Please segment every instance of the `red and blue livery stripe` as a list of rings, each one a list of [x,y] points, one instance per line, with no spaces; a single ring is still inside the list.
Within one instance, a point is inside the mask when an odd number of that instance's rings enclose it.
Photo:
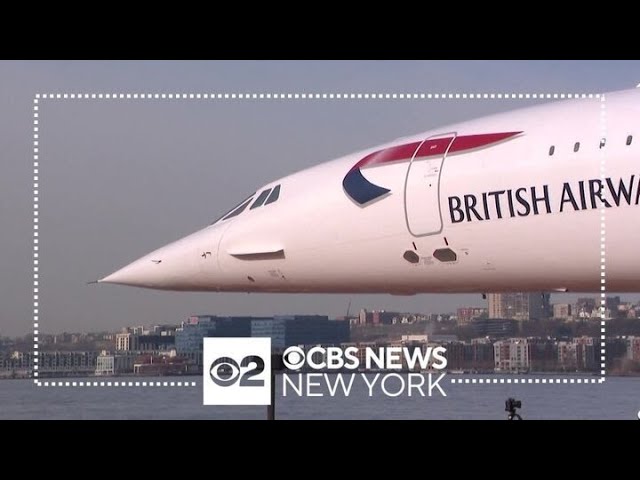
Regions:
[[[433,156],[439,156],[456,154],[487,147],[514,137],[523,132],[505,132],[503,133],[494,133],[459,136],[451,136],[433,139],[422,142],[414,142],[400,145],[377,151],[364,157],[352,167],[343,180],[343,187],[348,196],[360,205],[364,205],[389,193],[389,189],[374,184],[368,181],[362,173],[362,169],[371,166],[394,162],[408,161],[414,158],[425,158]]]

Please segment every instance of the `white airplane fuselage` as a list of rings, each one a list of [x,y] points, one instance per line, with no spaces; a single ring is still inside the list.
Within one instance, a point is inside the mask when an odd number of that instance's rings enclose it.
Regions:
[[[607,94],[604,101],[598,98],[571,100],[531,107],[432,130],[349,155],[286,177],[259,188],[242,212],[159,249],[99,281],[157,289],[191,291],[382,293],[541,291],[600,292],[603,277],[608,291],[640,292],[640,230],[635,224],[640,205],[640,89]],[[266,204],[251,208],[261,195]]]

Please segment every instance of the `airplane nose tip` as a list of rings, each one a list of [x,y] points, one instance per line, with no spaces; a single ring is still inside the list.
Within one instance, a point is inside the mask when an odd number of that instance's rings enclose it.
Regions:
[[[211,244],[215,244],[215,238],[211,238],[211,230],[205,229],[162,247],[141,257],[118,270],[98,280],[97,283],[115,284],[153,289],[179,291],[202,291],[203,282],[210,280],[211,274],[215,268],[216,251],[211,252]]]
[[[162,262],[151,260],[146,258],[142,258],[133,262],[103,278],[98,280],[98,283],[107,283],[131,286],[148,287],[153,287],[160,273],[158,270]]]

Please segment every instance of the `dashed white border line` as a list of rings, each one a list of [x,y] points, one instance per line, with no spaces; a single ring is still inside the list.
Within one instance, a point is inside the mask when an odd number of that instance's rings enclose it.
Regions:
[[[197,386],[197,382],[177,382],[173,381],[169,382],[165,381],[67,381],[47,381],[37,380],[36,383],[38,386],[53,387],[132,387],[192,387]]]
[[[600,232],[600,271],[601,282],[600,319],[600,334],[601,341],[600,354],[600,364],[601,372],[600,383],[604,383],[606,376],[606,279],[606,209],[603,202],[600,212],[601,229]],[[605,142],[608,136],[607,121],[606,97],[603,93],[600,98],[600,118],[601,140]],[[606,173],[606,148],[600,148],[601,161],[600,164],[600,178],[604,185]]]
[[[223,100],[227,99],[244,100],[262,100],[266,99],[279,100],[315,100],[338,99],[345,100],[352,99],[359,100],[363,99],[382,100],[389,99],[393,100],[402,99],[408,100],[423,99],[588,99],[596,99],[601,98],[602,94],[594,93],[49,93],[35,94],[35,104],[40,99],[62,100],[71,99],[197,99]]]
[[[39,166],[40,100],[95,99],[124,100],[154,100],[158,99],[193,100],[379,100],[447,100],[467,99],[474,100],[497,99],[511,100],[518,99],[600,99],[600,125],[602,138],[606,139],[606,100],[604,94],[590,93],[47,93],[37,93],[33,100],[33,323],[34,341],[33,376],[35,385],[49,387],[196,387],[198,382],[192,381],[179,382],[155,381],[76,381],[42,380],[38,379],[39,329]],[[606,369],[605,345],[606,295],[606,271],[605,252],[606,210],[603,205],[600,211],[601,229],[601,248],[600,252],[601,274],[601,378],[479,378],[451,379],[451,384],[592,384],[605,382]],[[600,176],[604,182],[606,170],[606,160],[605,149],[601,148],[601,163]]]

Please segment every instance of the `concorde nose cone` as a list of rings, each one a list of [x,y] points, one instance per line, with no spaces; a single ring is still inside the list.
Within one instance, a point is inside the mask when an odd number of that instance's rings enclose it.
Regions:
[[[183,239],[160,248],[138,259],[109,275],[99,280],[97,282],[156,289],[180,289],[182,281],[193,273],[189,270],[188,255],[186,258],[184,253],[191,253],[194,247],[190,245],[189,236]]]
[[[98,283],[107,283],[141,287],[152,288],[156,288],[162,284],[163,280],[167,273],[167,269],[163,267],[161,258],[156,259],[145,256],[131,263],[109,275],[99,280]]]
[[[212,280],[217,274],[217,251],[215,246],[219,243],[218,231],[208,228],[194,233],[158,249],[138,259],[96,282],[154,289],[177,291],[199,291],[206,290]]]

